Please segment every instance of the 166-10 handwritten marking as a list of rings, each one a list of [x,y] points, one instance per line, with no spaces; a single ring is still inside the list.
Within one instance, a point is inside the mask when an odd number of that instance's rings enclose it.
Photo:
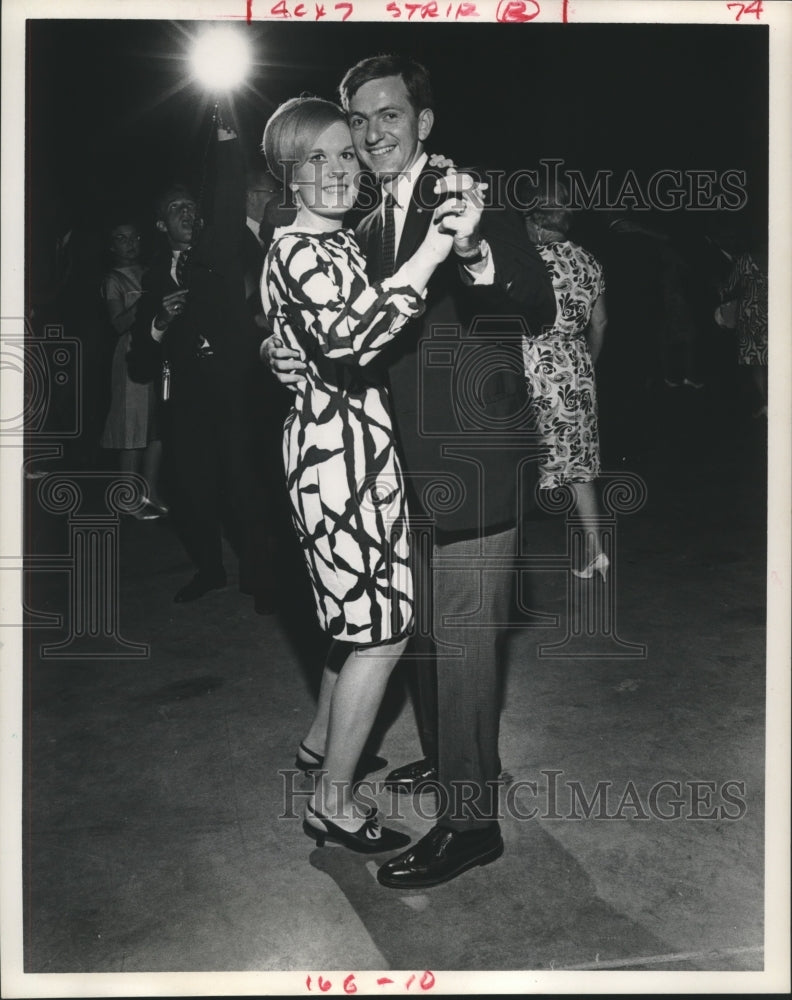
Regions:
[[[402,984],[389,977],[380,977],[376,979],[376,985],[382,988],[392,985],[402,985],[406,991],[413,989],[425,992],[431,990],[435,985],[435,976],[431,971],[426,970],[420,974],[413,974]],[[325,993],[333,989],[333,982],[330,978],[320,975],[315,980],[309,975],[306,979],[305,985],[308,992],[317,992]],[[343,978],[342,987],[344,994],[353,994],[358,992],[358,986],[354,972]],[[339,988],[336,980],[336,993]]]

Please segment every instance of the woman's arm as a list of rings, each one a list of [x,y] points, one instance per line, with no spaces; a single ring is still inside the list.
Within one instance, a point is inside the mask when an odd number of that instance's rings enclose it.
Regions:
[[[272,258],[264,272],[262,294],[265,302],[275,297],[290,304],[299,314],[299,322],[327,358],[350,364],[364,365],[370,362],[380,350],[390,343],[407,320],[423,312],[423,304],[417,290],[408,286],[397,287],[395,277],[386,285],[374,285],[319,243],[299,234],[282,237],[272,248]],[[267,282],[277,290],[276,296],[268,296]]]
[[[277,298],[296,305],[306,328],[327,358],[364,367],[393,339],[408,320],[422,313],[424,306],[421,295],[436,267],[448,256],[453,242],[453,217],[458,206],[452,198],[437,209],[426,237],[414,255],[391,277],[380,283],[370,284],[361,265],[359,269],[347,266],[345,260],[334,255],[319,242],[299,234],[290,234],[279,240],[272,249],[272,258],[265,270],[262,280],[262,300],[272,301],[266,286],[268,282],[281,283]]]
[[[604,336],[608,321],[604,292],[596,300],[592,313],[589,328],[587,334],[587,339],[589,346],[593,363],[596,364],[598,358],[601,352],[604,340]]]

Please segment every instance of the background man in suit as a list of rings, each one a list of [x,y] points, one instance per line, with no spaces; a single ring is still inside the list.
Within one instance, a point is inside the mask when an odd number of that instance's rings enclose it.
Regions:
[[[281,188],[278,182],[268,170],[258,167],[248,171],[246,191],[246,225],[256,238],[260,246],[263,242],[260,232],[261,225],[268,202],[276,195],[281,196]]]
[[[527,403],[521,356],[519,321],[504,322],[504,317],[521,317],[535,333],[555,318],[553,289],[541,258],[529,242],[519,220],[496,201],[482,213],[480,225],[456,239],[453,252],[428,283],[425,314],[411,323],[380,360],[389,385],[392,413],[410,494],[410,523],[434,522],[434,558],[456,560],[458,566],[481,554],[507,564],[516,549],[518,455],[492,438],[492,427],[516,427]],[[473,866],[492,862],[504,851],[497,815],[499,697],[497,654],[498,625],[507,619],[511,595],[511,573],[459,568],[432,572],[426,547],[416,546],[416,578],[419,606],[431,606],[431,636],[443,651],[462,654],[437,657],[437,764],[442,793],[442,809],[436,826],[414,846],[381,867],[380,883],[392,887],[426,887],[450,880]],[[360,62],[346,74],[340,89],[358,159],[382,181],[383,202],[360,223],[357,232],[371,280],[383,279],[411,255],[426,233],[434,205],[431,195],[439,172],[429,166],[424,146],[435,120],[428,73],[421,65],[397,56],[377,56]],[[421,727],[425,752],[435,753],[432,662],[419,660]],[[411,789],[434,774],[435,760],[425,759],[391,773],[389,782]],[[270,360],[285,382],[299,367],[274,343],[269,346]],[[481,391],[464,400],[466,371]],[[431,506],[438,487],[452,502]],[[475,614],[475,627],[453,624]]]
[[[252,446],[251,477],[254,492],[251,526],[251,577],[249,581],[254,598],[254,608],[258,614],[269,614],[277,608],[283,587],[283,573],[276,584],[275,567],[282,568],[284,559],[283,541],[291,529],[288,499],[285,489],[281,452],[282,442],[282,426],[290,405],[287,392],[273,383],[262,364],[256,364],[250,372],[250,424],[248,430]],[[246,185],[246,227],[242,244],[247,314],[254,325],[253,330],[257,348],[271,332],[267,327],[261,299],[260,284],[264,262],[275,227],[269,222],[282,200],[282,187],[268,170],[259,167],[248,170]],[[289,210],[289,222],[294,213]]]
[[[198,226],[196,201],[186,188],[178,186],[167,191],[157,204],[157,229],[167,237],[167,249],[152,262],[140,301],[128,361],[132,377],[155,377],[162,387],[161,414],[165,473],[169,476],[171,508],[179,535],[198,571],[175,595],[175,602],[191,601],[227,584],[222,554],[223,525],[240,558],[240,590],[253,593],[254,579],[250,538],[253,511],[251,422],[249,384],[250,372],[255,370],[257,342],[245,299],[243,254],[241,244],[245,230],[245,188],[239,144],[234,132],[218,125],[217,133],[214,192],[210,226]]]
[[[249,309],[257,325],[264,328],[264,320],[260,297],[260,281],[264,261],[272,234],[262,233],[262,225],[267,205],[272,199],[281,197],[281,188],[270,172],[264,169],[257,168],[248,171],[246,189],[246,231],[244,243],[245,277],[245,291]]]

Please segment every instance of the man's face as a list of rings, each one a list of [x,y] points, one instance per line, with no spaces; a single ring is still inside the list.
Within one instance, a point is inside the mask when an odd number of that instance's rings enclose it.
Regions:
[[[166,234],[173,249],[183,249],[191,245],[193,234],[193,229],[196,217],[196,203],[192,198],[186,195],[180,195],[169,202],[165,211],[164,218],[157,223],[157,228]]]
[[[417,113],[410,102],[407,89],[401,76],[389,76],[370,81],[362,85],[349,101],[349,121],[354,147],[361,162],[381,179],[397,174],[408,169],[420,155],[433,123],[433,112],[428,108]]]

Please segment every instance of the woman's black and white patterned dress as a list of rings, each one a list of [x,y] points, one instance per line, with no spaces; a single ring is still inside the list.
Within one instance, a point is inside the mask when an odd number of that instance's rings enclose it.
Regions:
[[[544,445],[549,451],[539,460],[539,488],[550,488],[567,483],[593,481],[600,472],[597,408],[594,374],[589,347],[585,335],[595,303],[605,289],[601,265],[588,251],[570,241],[541,244],[537,247],[551,276],[557,303],[556,317],[552,330],[523,342],[524,363],[531,401],[532,414]]]
[[[308,564],[320,625],[335,638],[365,645],[385,641],[402,634],[413,621],[413,592],[408,560],[407,512],[402,473],[396,454],[386,388],[365,367],[396,335],[405,322],[423,311],[423,300],[410,288],[395,288],[393,279],[372,285],[367,279],[364,258],[352,233],[346,229],[320,234],[291,227],[277,230],[267,258],[262,279],[262,296],[269,324],[287,346],[300,352],[307,365],[307,380],[300,388],[284,426],[283,453],[294,523]]]

